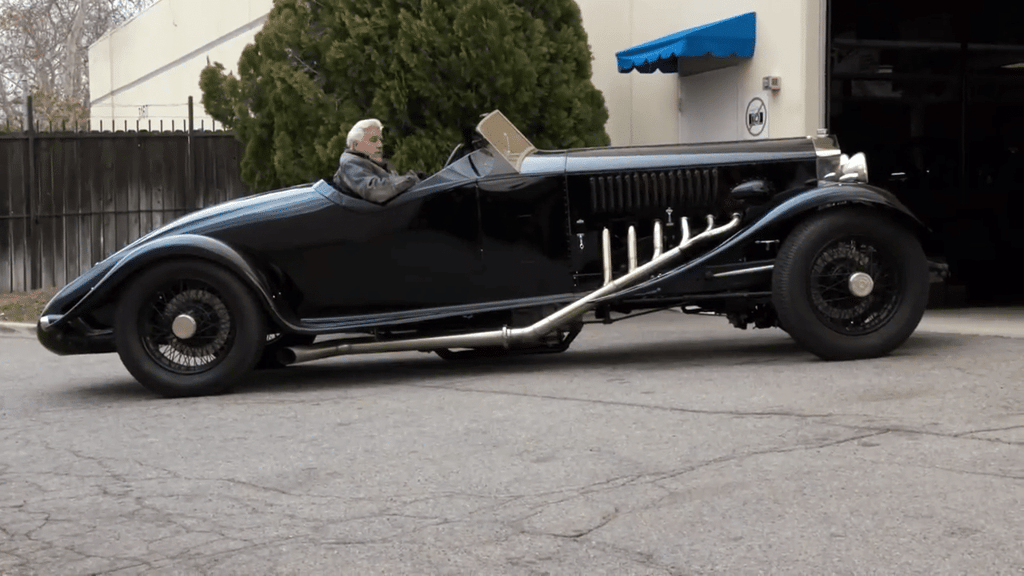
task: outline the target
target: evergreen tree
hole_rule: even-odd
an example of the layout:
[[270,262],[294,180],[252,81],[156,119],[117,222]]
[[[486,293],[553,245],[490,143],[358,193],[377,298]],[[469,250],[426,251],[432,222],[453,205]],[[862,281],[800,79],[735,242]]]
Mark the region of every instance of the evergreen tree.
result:
[[244,146],[243,179],[255,188],[264,189],[306,182],[333,174],[349,128],[358,120],[374,116],[385,124],[385,153],[399,169],[431,173],[440,167],[451,150],[478,123],[481,114],[498,108],[540,149],[606,145],[610,142],[604,128],[608,116],[602,95],[591,83],[591,54],[575,0],[277,0],[263,28],[240,56],[237,78],[218,63],[204,68],[200,80],[203,104],[210,115],[232,129]]

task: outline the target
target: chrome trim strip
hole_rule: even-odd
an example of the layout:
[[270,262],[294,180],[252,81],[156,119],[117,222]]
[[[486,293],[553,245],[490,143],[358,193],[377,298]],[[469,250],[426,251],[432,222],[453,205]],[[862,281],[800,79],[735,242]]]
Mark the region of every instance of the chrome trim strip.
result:
[[713,278],[727,277],[769,271],[773,269],[775,265],[771,264],[772,265],[766,265],[742,269],[733,270],[717,273],[712,275]]
[[63,315],[59,314],[51,314],[49,315],[41,316],[38,321],[38,326],[44,331],[48,331],[51,325],[55,324],[62,319]]

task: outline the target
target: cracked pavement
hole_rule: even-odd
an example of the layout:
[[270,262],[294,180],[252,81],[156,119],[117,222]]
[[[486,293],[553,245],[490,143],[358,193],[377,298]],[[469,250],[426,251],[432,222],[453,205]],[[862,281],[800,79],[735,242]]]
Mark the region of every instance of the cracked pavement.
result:
[[919,332],[890,358],[826,364],[803,352],[781,330],[738,331],[721,319],[660,313],[610,326],[588,326],[566,354],[451,363],[423,353],[344,357],[258,374],[230,395],[182,400],[157,399],[133,381],[115,355],[55,357],[24,333],[0,335],[0,575],[354,574],[649,575],[732,574],[1024,574],[1024,339]]

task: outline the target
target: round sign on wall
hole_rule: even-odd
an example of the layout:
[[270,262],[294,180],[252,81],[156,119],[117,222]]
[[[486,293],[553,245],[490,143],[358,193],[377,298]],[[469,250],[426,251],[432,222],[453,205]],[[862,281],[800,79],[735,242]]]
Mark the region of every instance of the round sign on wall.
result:
[[747,131],[752,137],[757,137],[762,135],[767,124],[767,107],[764,101],[758,97],[754,97],[748,104],[746,108],[745,121]]

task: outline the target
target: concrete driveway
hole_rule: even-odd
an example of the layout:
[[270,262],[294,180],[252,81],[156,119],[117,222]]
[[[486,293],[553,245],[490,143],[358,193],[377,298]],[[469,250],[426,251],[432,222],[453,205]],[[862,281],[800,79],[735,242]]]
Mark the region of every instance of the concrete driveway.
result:
[[826,364],[799,350],[782,331],[737,331],[721,319],[662,313],[610,326],[588,326],[568,353],[500,361],[451,363],[420,353],[332,359],[259,375],[229,396],[180,400],[156,399],[132,380],[114,355],[57,358],[41,348],[27,332],[6,327],[0,342],[0,574],[587,574],[1024,574],[1024,339],[953,333],[943,322],[967,325],[932,313],[912,339],[888,359]]

